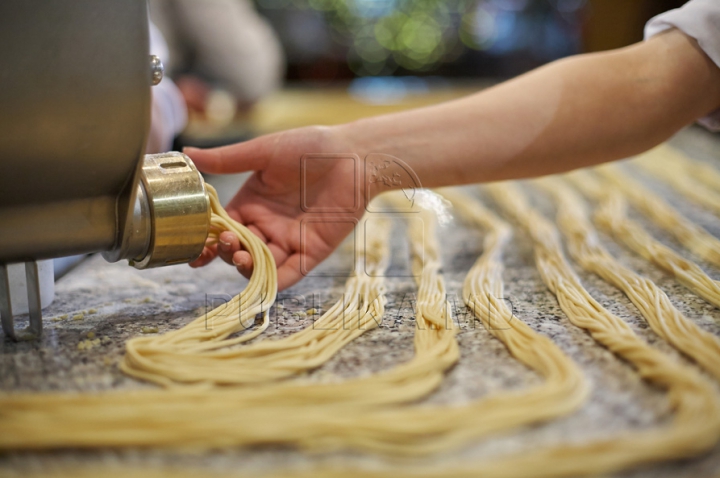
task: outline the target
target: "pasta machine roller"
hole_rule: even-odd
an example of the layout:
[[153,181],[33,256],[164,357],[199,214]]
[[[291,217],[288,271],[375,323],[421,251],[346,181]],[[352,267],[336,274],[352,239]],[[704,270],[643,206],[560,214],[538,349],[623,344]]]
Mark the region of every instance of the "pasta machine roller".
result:
[[180,153],[143,155],[150,126],[151,87],[162,79],[162,64],[149,54],[148,12],[145,0],[4,0],[0,4],[0,210],[0,312],[4,333],[17,340],[10,295],[8,264],[25,263],[30,318],[29,335],[39,336],[42,326],[37,260],[101,251],[108,261],[129,260],[134,267],[145,268],[188,262],[200,256],[209,230],[210,212],[204,181],[190,159]]

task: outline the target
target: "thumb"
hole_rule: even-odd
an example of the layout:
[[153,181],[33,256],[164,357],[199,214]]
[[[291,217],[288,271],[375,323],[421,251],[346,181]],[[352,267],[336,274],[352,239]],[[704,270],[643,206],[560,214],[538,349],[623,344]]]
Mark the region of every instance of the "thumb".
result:
[[200,171],[212,174],[223,174],[262,170],[272,154],[272,142],[267,135],[252,140],[218,148],[204,149],[189,147],[183,148],[183,153],[190,157]]

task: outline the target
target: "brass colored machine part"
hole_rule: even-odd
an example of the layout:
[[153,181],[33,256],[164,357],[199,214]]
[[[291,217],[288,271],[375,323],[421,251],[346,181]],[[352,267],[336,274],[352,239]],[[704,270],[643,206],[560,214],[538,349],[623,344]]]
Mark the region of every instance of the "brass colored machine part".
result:
[[177,152],[171,152],[145,156],[144,162],[141,172],[132,222],[133,227],[128,230],[128,235],[123,242],[128,245],[126,249],[110,251],[102,254],[107,260],[113,262],[127,258],[133,266],[139,269],[143,269],[189,262],[199,257],[202,252],[210,228],[210,206],[203,178],[188,156]]

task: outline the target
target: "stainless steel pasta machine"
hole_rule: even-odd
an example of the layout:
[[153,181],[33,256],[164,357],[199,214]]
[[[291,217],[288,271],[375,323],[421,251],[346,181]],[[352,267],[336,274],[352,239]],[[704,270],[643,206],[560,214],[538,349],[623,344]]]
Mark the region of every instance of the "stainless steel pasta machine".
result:
[[39,336],[42,326],[37,260],[100,251],[108,261],[129,260],[134,267],[145,268],[188,262],[199,257],[208,234],[210,211],[204,181],[190,159],[180,153],[143,155],[150,127],[151,87],[162,79],[162,65],[149,52],[148,14],[145,0],[3,0],[0,4],[0,312],[4,334],[18,339],[14,323],[7,266],[12,263],[25,263],[30,318],[29,335]]

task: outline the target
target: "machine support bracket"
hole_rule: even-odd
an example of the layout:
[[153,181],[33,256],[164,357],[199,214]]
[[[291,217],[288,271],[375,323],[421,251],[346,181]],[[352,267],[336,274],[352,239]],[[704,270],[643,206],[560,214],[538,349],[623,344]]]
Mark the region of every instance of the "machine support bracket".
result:
[[27,291],[29,314],[29,326],[20,334],[16,331],[15,326],[10,293],[10,284],[7,264],[0,264],[0,319],[4,333],[15,341],[19,340],[35,338],[39,337],[42,332],[42,320],[41,299],[38,266],[36,261],[25,262],[25,268]]

